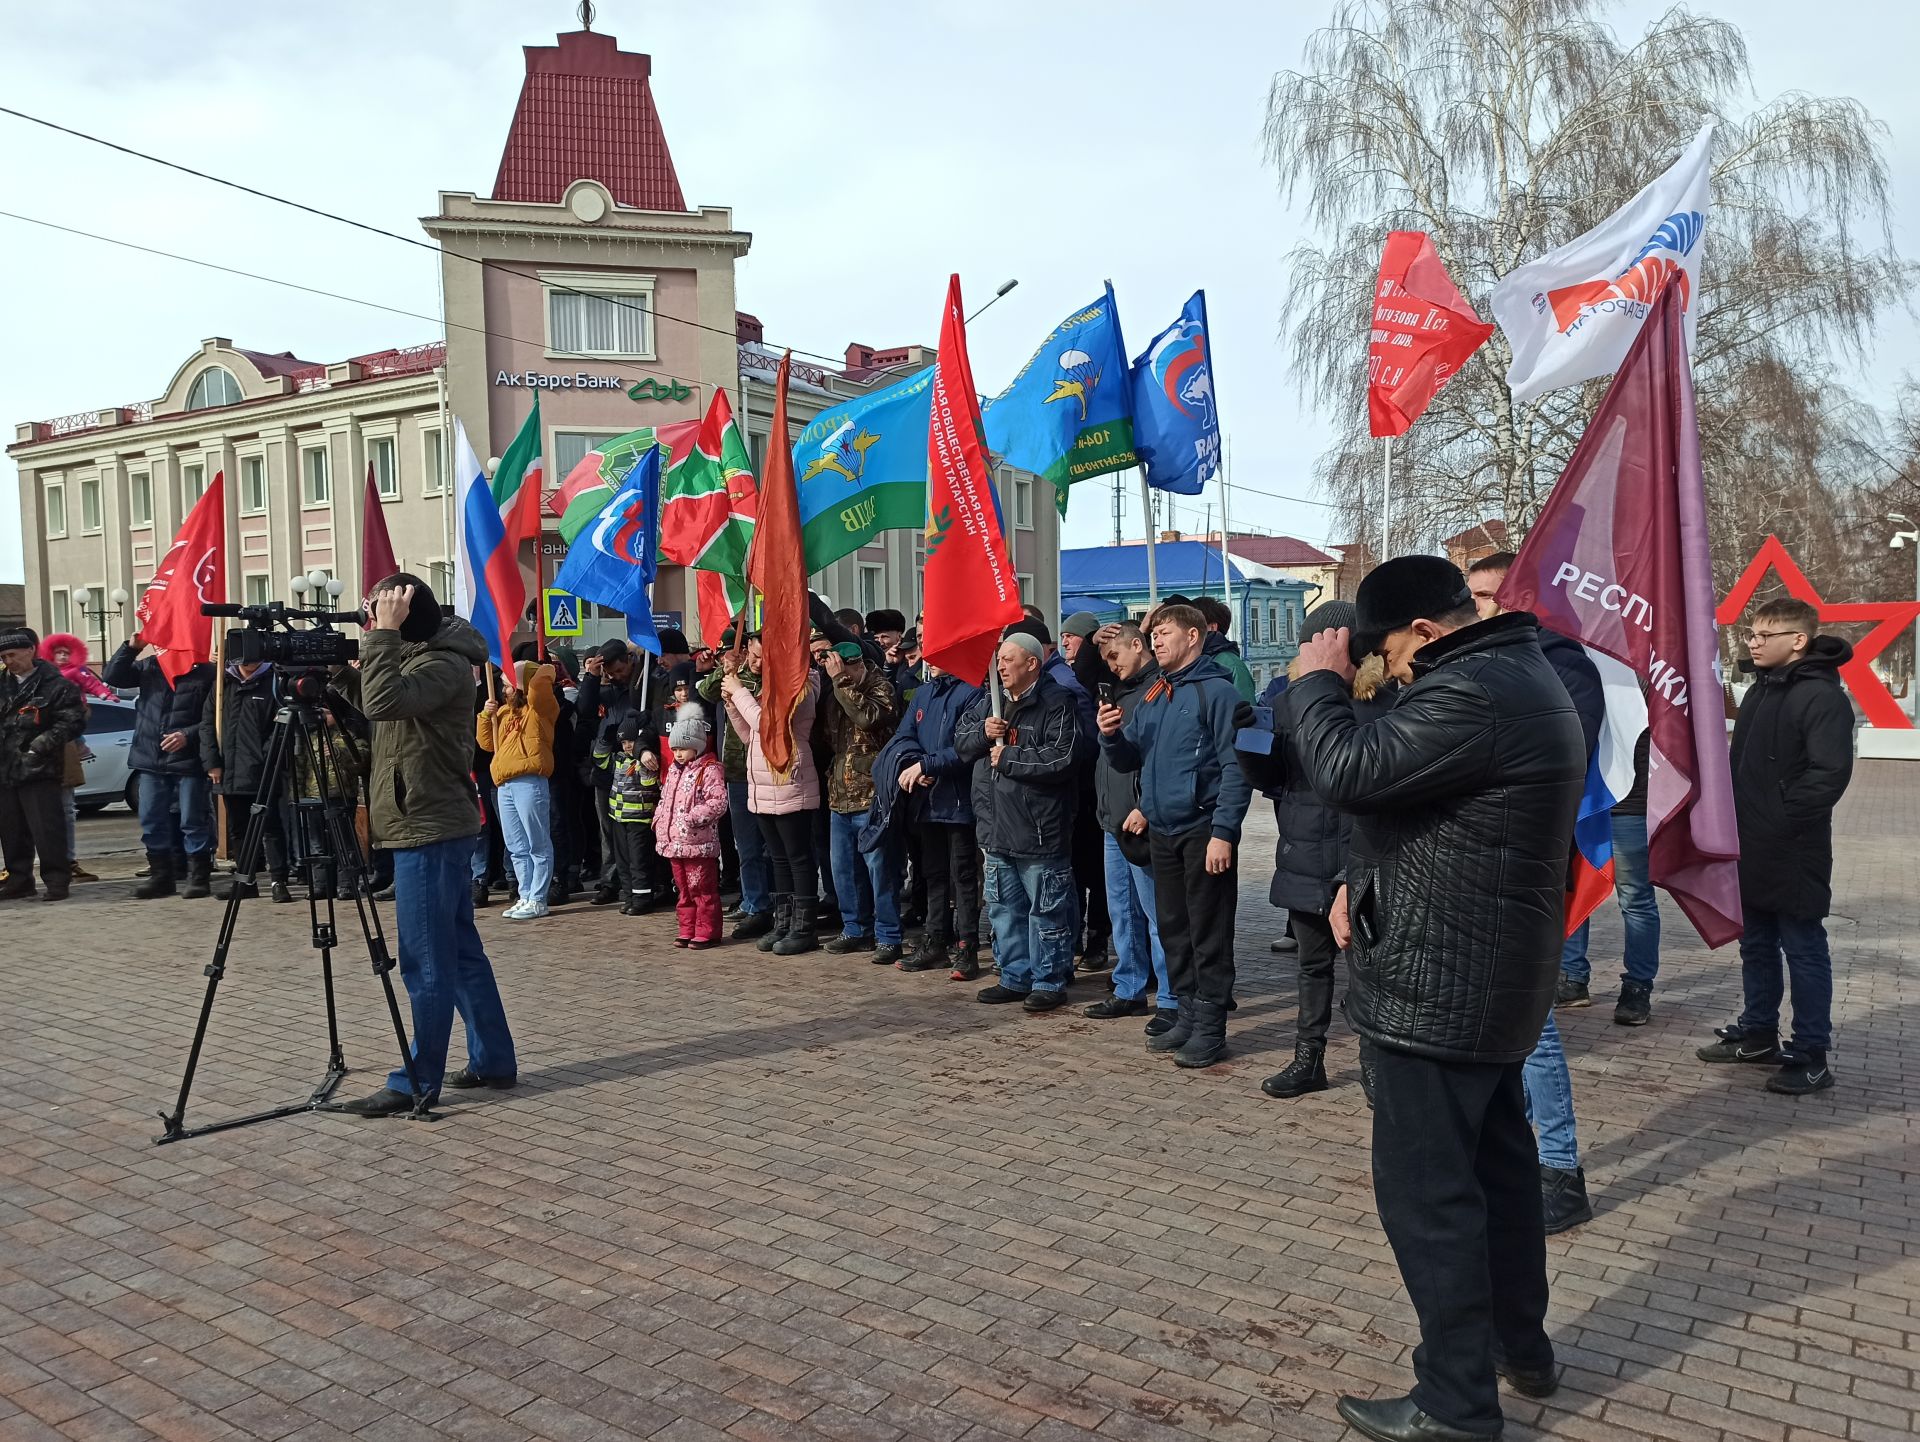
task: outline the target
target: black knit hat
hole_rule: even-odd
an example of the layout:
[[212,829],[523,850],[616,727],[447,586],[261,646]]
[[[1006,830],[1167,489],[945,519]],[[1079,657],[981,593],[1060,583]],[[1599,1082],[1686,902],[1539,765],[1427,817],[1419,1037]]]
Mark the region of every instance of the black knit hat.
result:
[[657,633],[661,656],[676,655],[686,656],[691,654],[689,645],[684,632],[676,628],[668,627],[659,629]]
[[1331,599],[1320,603],[1307,613],[1303,621],[1300,634],[1304,638],[1310,638],[1320,633],[1344,628],[1350,631],[1357,629],[1357,612],[1353,602]]
[[1473,605],[1473,597],[1460,570],[1444,558],[1427,555],[1406,555],[1385,562],[1363,578],[1356,595],[1356,620],[1349,649],[1355,664],[1379,649],[1387,636],[1419,619],[1434,620]]

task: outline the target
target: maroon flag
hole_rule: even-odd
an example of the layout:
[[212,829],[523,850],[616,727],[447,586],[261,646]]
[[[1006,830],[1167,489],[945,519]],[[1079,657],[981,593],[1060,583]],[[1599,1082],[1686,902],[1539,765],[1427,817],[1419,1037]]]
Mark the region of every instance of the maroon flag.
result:
[[1459,369],[1495,328],[1482,322],[1447,273],[1427,233],[1396,231],[1387,235],[1374,297],[1368,361],[1368,398],[1371,435],[1377,438],[1404,434],[1426,409],[1445,380]]
[[363,595],[377,582],[397,573],[399,569],[392,549],[384,515],[384,509],[376,481],[373,464],[369,460],[366,477],[363,507],[361,586]]
[[1648,791],[1649,877],[1669,892],[1710,947],[1733,941],[1742,931],[1737,838],[1714,620],[1715,603],[1696,412],[1687,354],[1682,293],[1670,282],[1662,292],[1503,583],[1497,599],[1506,608],[1533,611],[1547,625],[1627,664],[1646,685],[1651,736]]

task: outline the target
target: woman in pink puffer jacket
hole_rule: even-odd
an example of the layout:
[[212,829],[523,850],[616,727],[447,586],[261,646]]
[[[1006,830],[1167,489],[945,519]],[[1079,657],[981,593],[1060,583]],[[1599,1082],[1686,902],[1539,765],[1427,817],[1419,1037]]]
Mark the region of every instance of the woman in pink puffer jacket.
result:
[[729,668],[721,686],[730,724],[747,748],[748,809],[755,817],[765,841],[773,875],[774,929],[758,941],[759,950],[792,956],[817,949],[816,918],[819,861],[813,846],[813,813],[821,804],[821,780],[809,745],[820,688],[820,673],[811,671],[793,718],[793,767],[785,781],[776,777],[766,760],[759,731],[761,701],[734,677],[730,655],[722,663]]

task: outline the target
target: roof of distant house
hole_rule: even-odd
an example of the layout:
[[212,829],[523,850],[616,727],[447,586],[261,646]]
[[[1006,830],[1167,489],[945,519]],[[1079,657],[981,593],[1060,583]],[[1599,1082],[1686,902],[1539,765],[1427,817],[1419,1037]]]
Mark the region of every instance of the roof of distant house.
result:
[[651,56],[621,51],[613,36],[583,30],[559,35],[555,46],[525,46],[526,74],[493,189],[494,200],[559,204],[573,181],[590,178],[603,184],[618,204],[653,212],[685,212],[687,208],[650,87]]
[[1471,547],[1490,544],[1497,547],[1505,545],[1507,540],[1507,528],[1505,523],[1498,519],[1486,519],[1448,538],[1442,544],[1444,548]]
[[1310,567],[1339,564],[1337,558],[1308,543],[1293,537],[1231,532],[1229,539],[1230,550],[1236,555],[1266,565],[1280,567]]
[[235,347],[236,352],[248,359],[263,376],[269,378],[312,370],[319,364],[295,357],[292,352],[266,353]]
[[[1061,591],[1084,597],[1110,591],[1144,589],[1148,583],[1146,545],[1126,545],[1068,549],[1061,552]],[[1158,542],[1153,548],[1158,587],[1161,594],[1201,592],[1222,585],[1222,560],[1217,546],[1197,541]],[[1233,557],[1232,579],[1236,582],[1270,581],[1304,586],[1296,577],[1238,556]]]

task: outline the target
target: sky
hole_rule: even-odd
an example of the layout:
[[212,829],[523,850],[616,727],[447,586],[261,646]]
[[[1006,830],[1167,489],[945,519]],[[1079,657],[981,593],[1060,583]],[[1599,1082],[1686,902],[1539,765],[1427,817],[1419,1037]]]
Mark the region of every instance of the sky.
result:
[[[997,392],[1056,322],[1114,283],[1130,346],[1138,351],[1199,287],[1207,291],[1218,398],[1232,462],[1234,525],[1338,543],[1310,479],[1334,420],[1306,406],[1293,383],[1278,320],[1288,282],[1283,259],[1300,231],[1260,153],[1265,94],[1333,4],[1224,0],[1197,11],[1131,1],[1090,8],[986,0],[950,7],[821,0],[736,4],[717,25],[712,8],[603,0],[594,27],[653,57],[654,94],[689,205],[728,205],[754,245],[737,270],[739,306],[762,318],[770,342],[837,356],[851,340],[880,346],[935,341],[947,274],[959,272],[972,309],[1008,278],[1020,285],[969,329],[976,381]],[[336,0],[325,7],[97,0],[85,6],[8,6],[0,11],[0,103],[413,236],[442,191],[489,191],[524,69],[519,47],[577,27],[573,4],[552,0]],[[206,336],[320,361],[438,338],[436,323],[179,264],[0,216],[6,299],[0,322],[0,419],[13,423],[153,398]],[[0,209],[431,316],[438,305],[434,256],[0,116]],[[1809,27],[1803,3],[1708,0],[1698,8],[1741,24],[1751,50],[1755,103],[1789,90],[1855,96],[1890,129],[1897,245],[1920,258],[1920,91],[1909,74],[1920,18],[1896,0],[1833,7]],[[1860,383],[1878,399],[1920,362],[1911,316],[1896,315]],[[0,459],[0,582],[22,578],[15,466]],[[1066,544],[1111,542],[1111,490],[1076,489]],[[1172,524],[1200,530],[1220,498],[1176,498]],[[1622,34],[1637,33],[1662,7],[1634,2],[1613,12]],[[1122,524],[1141,534],[1139,498],[1129,486]]]

